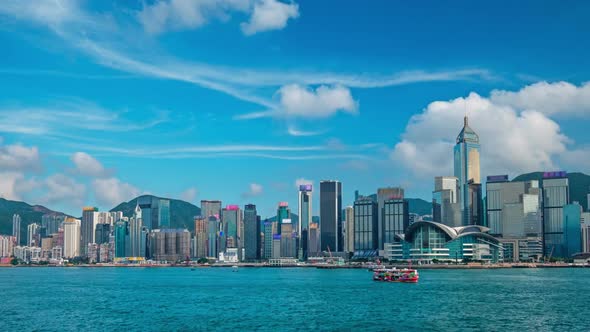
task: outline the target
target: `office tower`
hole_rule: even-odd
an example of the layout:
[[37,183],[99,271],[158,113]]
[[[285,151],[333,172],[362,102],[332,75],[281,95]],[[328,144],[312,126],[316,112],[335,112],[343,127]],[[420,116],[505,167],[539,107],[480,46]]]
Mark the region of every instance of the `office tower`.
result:
[[244,211],[244,241],[245,255],[244,259],[247,261],[254,261],[260,259],[260,225],[259,218],[257,212],[256,205],[252,204],[246,204]]
[[178,261],[188,260],[190,256],[190,232],[185,229],[157,229],[150,232],[150,248],[151,258],[157,261],[177,262]]
[[283,219],[281,226],[280,243],[280,257],[285,258],[293,258],[297,256],[296,247],[296,238],[297,234],[293,229],[293,224],[291,219]]
[[345,251],[349,253],[354,253],[354,207],[352,206],[345,207]]
[[487,176],[486,187],[487,213],[488,226],[492,235],[507,238],[511,237],[540,236],[540,190],[538,181],[534,180],[528,181],[510,182],[507,175]]
[[129,237],[130,257],[145,257],[145,249],[141,246],[145,244],[145,239],[142,238],[143,236],[142,232],[143,228],[142,222],[143,212],[138,204],[135,209],[134,216],[130,219],[129,224]]
[[378,203],[367,197],[362,197],[355,201],[353,209],[354,211],[354,243],[355,255],[365,256],[368,251],[373,251],[378,250],[379,246],[378,235],[379,237],[378,224]]
[[385,201],[384,206],[382,211],[380,211],[383,216],[382,232],[381,233],[383,237],[383,243],[393,244],[401,241],[395,236],[398,234],[404,234],[409,225],[409,214],[408,201],[404,199],[397,199],[393,198]]
[[343,250],[342,213],[342,186],[340,182],[336,181],[320,181],[320,232],[321,236],[320,243],[322,252],[323,251],[339,252]]
[[277,217],[276,219],[278,223],[277,229],[278,233],[276,234],[281,234],[281,227],[283,220],[288,219],[290,219],[290,210],[287,202],[280,202],[277,211]]
[[473,191],[479,190],[477,184],[480,184],[480,147],[478,135],[469,127],[467,115],[464,119],[464,125],[456,140],[456,144],[454,148],[454,174],[458,181],[459,188],[458,189],[462,218],[462,226],[475,224],[474,216],[481,217],[481,215],[477,215],[478,211],[471,211],[470,207],[478,208],[480,205],[474,200],[478,197],[481,197],[481,191],[479,194]]
[[590,251],[590,212],[583,212],[581,215],[581,238],[582,252],[585,253],[589,253]]
[[471,225],[479,225],[483,226],[484,219],[483,214],[484,209],[483,208],[482,185],[478,183],[474,183],[471,179],[468,185],[468,219]]
[[207,216],[208,226],[207,255],[207,257],[212,257],[216,258],[218,254],[218,243],[220,223],[219,219],[219,215],[212,215],[208,217]]
[[201,200],[201,215],[207,218],[211,216],[217,216],[217,218],[221,218],[222,202],[218,200]]
[[170,222],[171,215],[170,212],[170,201],[165,199],[159,199],[158,207],[158,228],[162,229],[169,228],[171,227]]
[[59,214],[53,213],[49,213],[51,214],[46,214],[42,216],[42,221],[41,223],[42,227],[45,227],[47,234],[52,234],[57,233],[58,229],[60,228],[66,217],[67,216]]
[[111,230],[111,224],[107,223],[98,223],[95,228],[95,243],[98,244],[108,243],[109,241],[110,234]]
[[199,258],[203,258],[208,256],[208,248],[207,244],[208,230],[208,222],[207,218],[200,216],[196,216],[194,220],[195,226],[195,230],[194,253],[194,257]]
[[582,245],[581,241],[582,237],[581,228],[581,214],[583,210],[581,206],[578,202],[573,202],[575,203],[565,205],[563,208],[563,219],[564,223],[563,228],[563,237],[562,244],[563,256],[559,257],[570,258],[575,254],[580,253],[582,249]]
[[123,258],[128,256],[127,253],[128,252],[127,247],[129,246],[128,241],[129,236],[128,225],[128,221],[120,220],[115,223],[114,236],[114,251],[115,249],[114,257],[119,258]]
[[12,230],[13,230],[12,234],[15,238],[16,244],[18,247],[21,243],[21,219],[20,215],[14,213],[13,217]]
[[451,227],[456,227],[461,226],[461,207],[458,198],[458,179],[454,177],[439,176],[435,178],[435,184],[433,194],[433,221],[441,223]]
[[564,257],[565,249],[562,244],[564,232],[563,207],[569,203],[569,184],[566,172],[546,172],[543,174],[542,189],[542,223],[544,256],[560,257]]
[[98,208],[94,207],[84,207],[82,213],[81,227],[80,252],[80,256],[86,257],[87,255],[86,251],[88,247],[88,243],[94,243],[95,227],[98,218],[97,214]]
[[281,238],[282,238],[281,234],[274,234],[272,238],[272,249],[271,258],[275,259],[280,258],[281,258]]
[[303,260],[307,259],[308,249],[308,240],[309,226],[312,221],[312,189],[313,189],[311,184],[304,185],[299,185],[299,203],[298,207],[299,221],[297,224],[298,244],[298,254],[299,258]]
[[81,255],[80,249],[81,227],[81,220],[72,218],[67,218],[63,224],[64,232],[63,256],[66,258],[72,258],[77,257]]
[[379,249],[383,250],[383,246],[386,241],[384,241],[384,236],[383,232],[384,226],[383,214],[384,202],[391,199],[404,199],[404,189],[397,187],[388,187],[386,188],[378,188],[377,194],[378,210],[378,231]]
[[40,225],[36,223],[32,223],[27,226],[27,246],[34,247],[40,247],[40,230],[41,226]]
[[264,254],[264,259],[268,259],[272,258],[273,238],[274,240],[273,236],[276,235],[277,231],[277,222],[272,222],[266,221],[264,224],[264,237],[265,241]]
[[310,223],[309,233],[308,237],[309,235],[308,257],[317,256],[321,252],[320,245],[320,235],[319,224],[314,222]]
[[43,237],[41,240],[41,246],[42,254],[41,252],[42,259],[47,260],[52,257],[51,256],[52,249],[54,245],[53,237],[49,236],[50,237]]
[[222,211],[222,222],[224,226],[226,243],[226,248],[239,248],[238,253],[242,247],[241,238],[241,229],[242,217],[240,208],[236,205],[228,205]]

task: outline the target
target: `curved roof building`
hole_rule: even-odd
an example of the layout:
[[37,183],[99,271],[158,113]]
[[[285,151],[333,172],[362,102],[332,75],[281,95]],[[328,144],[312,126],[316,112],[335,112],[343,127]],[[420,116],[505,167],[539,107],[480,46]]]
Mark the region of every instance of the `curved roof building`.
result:
[[501,258],[503,249],[498,240],[492,236],[488,234],[489,228],[478,225],[473,225],[457,227],[451,227],[440,223],[428,221],[418,221],[409,226],[404,234],[398,234],[397,236],[402,242],[398,244],[388,244],[385,249],[385,258],[394,259],[431,260],[435,259],[442,260],[478,260],[496,262]]

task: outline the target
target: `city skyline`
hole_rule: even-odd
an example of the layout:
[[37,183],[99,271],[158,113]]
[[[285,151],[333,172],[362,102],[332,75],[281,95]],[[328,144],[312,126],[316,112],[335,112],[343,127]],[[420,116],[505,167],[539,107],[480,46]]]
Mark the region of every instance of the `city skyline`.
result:
[[[42,1],[36,7],[20,1],[8,1],[0,10],[0,42],[8,49],[0,73],[4,96],[0,102],[0,197],[42,205],[77,216],[82,206],[97,206],[102,212],[143,193],[186,200],[198,206],[202,199],[220,199],[224,204],[256,204],[259,215],[272,216],[279,201],[288,201],[295,213],[299,184],[312,183],[315,189],[312,215],[319,215],[319,183],[328,178],[342,182],[342,207],[354,204],[353,191],[371,192],[383,186],[404,187],[406,196],[431,200],[433,176],[453,176],[452,149],[463,116],[468,115],[471,126],[485,144],[481,150],[481,179],[488,175],[564,169],[589,173],[590,157],[584,125],[590,110],[589,70],[585,69],[589,50],[579,43],[588,27],[583,15],[589,5],[519,3],[509,8],[515,13],[504,26],[485,25],[503,12],[500,7],[463,3],[463,12],[433,2],[429,8],[386,2],[373,8],[308,1],[283,2],[271,12],[277,20],[265,21],[256,14],[261,5],[202,8],[196,5],[186,11],[203,15],[191,16],[170,6],[131,2],[127,4]],[[560,13],[551,26],[540,24],[555,11]],[[347,24],[352,14],[361,20],[357,26]],[[567,29],[570,21],[580,22],[579,29]],[[536,49],[534,62],[528,56],[530,49]],[[149,20],[159,14],[164,20]]]

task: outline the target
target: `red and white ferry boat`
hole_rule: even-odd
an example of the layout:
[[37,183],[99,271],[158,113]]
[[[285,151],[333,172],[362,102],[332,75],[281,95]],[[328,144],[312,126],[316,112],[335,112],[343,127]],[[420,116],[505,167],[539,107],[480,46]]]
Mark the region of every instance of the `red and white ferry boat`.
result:
[[395,268],[389,269],[384,268],[384,269],[374,269],[373,279],[374,281],[391,282],[417,283],[419,279],[418,271],[414,269],[406,268],[399,270]]

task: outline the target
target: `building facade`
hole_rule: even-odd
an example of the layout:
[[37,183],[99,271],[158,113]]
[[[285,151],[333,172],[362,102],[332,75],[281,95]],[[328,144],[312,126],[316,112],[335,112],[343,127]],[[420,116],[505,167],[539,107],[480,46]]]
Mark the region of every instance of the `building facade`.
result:
[[380,213],[382,217],[383,222],[381,226],[382,228],[381,233],[383,237],[383,243],[392,243],[399,242],[398,234],[403,234],[409,226],[409,210],[408,201],[403,199],[389,199],[384,202],[383,209]]
[[343,237],[342,208],[342,184],[338,181],[333,181],[329,180],[320,182],[320,247],[322,251],[338,252],[343,251],[344,242]]
[[461,213],[461,207],[459,202],[458,193],[459,184],[457,177],[439,176],[435,178],[435,184],[433,194],[433,221],[445,224],[451,227],[456,227],[460,226],[462,222]]
[[185,229],[156,229],[149,233],[150,239],[150,251],[152,260],[160,261],[175,262],[189,259],[190,255],[190,232]]
[[81,227],[80,252],[80,256],[86,257],[87,253],[88,243],[94,243],[95,226],[98,221],[98,207],[84,207],[82,212]]
[[354,243],[355,237],[354,238],[355,233],[354,226],[354,206],[349,206],[345,208],[345,251],[349,253],[354,253],[355,249]]
[[16,214],[13,215],[12,224],[12,234],[15,238],[15,245],[17,246],[21,245],[21,219],[20,215]]
[[299,219],[297,231],[299,239],[298,240],[298,255],[301,260],[306,260],[308,256],[309,238],[309,227],[312,222],[312,191],[313,189],[311,184],[299,185],[299,196],[298,194],[299,202],[298,209]]
[[563,207],[569,203],[569,183],[566,172],[546,172],[543,174],[542,189],[542,227],[544,246],[544,256],[561,257],[565,257],[565,248],[563,243],[564,229],[564,214]]
[[476,224],[477,220],[472,219],[475,217],[477,219],[483,217],[477,214],[479,211],[473,211],[474,204],[473,197],[481,197],[481,192],[475,193],[472,191],[477,190],[477,186],[469,186],[480,184],[480,149],[479,136],[469,127],[467,115],[464,119],[464,126],[456,140],[456,144],[454,148],[454,175],[458,180],[458,195],[461,211],[462,220],[461,224],[464,226]]
[[64,245],[63,256],[66,258],[72,258],[81,256],[80,246],[81,242],[81,220],[72,218],[67,218],[63,224],[64,232]]
[[354,204],[353,211],[354,209],[354,256],[361,257],[368,256],[367,252],[372,252],[371,256],[375,256],[379,247],[378,236],[379,238],[378,223],[378,203],[371,199],[367,198],[359,198]]
[[247,204],[244,208],[244,256],[245,254],[244,260],[249,261],[255,261],[260,260],[260,235],[261,231],[260,222],[260,218],[257,213],[256,205],[252,204]]
[[383,232],[385,228],[384,223],[384,216],[382,212],[384,208],[385,201],[393,199],[404,199],[404,189],[399,187],[388,187],[386,188],[378,188],[377,192],[378,214],[378,249],[382,251],[385,241],[385,236]]

